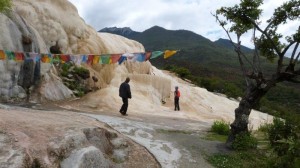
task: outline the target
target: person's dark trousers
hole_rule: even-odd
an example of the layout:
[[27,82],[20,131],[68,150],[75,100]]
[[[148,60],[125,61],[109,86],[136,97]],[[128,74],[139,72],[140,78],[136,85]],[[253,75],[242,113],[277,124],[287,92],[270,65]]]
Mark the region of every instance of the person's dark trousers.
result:
[[180,110],[179,103],[179,97],[175,97],[174,99],[175,105],[175,112],[177,108],[178,112]]
[[126,114],[128,106],[128,98],[122,98],[123,104],[120,110],[120,111],[122,114]]

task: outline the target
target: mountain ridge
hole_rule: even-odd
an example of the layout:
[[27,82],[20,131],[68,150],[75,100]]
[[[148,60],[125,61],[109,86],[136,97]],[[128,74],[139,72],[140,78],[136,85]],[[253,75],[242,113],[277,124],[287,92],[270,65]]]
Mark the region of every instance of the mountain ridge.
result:
[[[192,74],[197,76],[202,75],[209,77],[214,76],[225,68],[229,71],[229,72],[222,76],[224,79],[233,78],[232,73],[237,76],[241,76],[240,71],[236,71],[236,69],[239,69],[239,64],[234,51],[230,48],[218,44],[200,35],[188,30],[168,30],[159,26],[154,26],[142,32],[137,32],[132,30],[131,34],[123,34],[120,32],[124,32],[129,28],[108,28],[102,29],[98,32],[105,32],[120,35],[139,42],[144,46],[146,51],[169,50],[180,50],[180,52],[167,60],[159,57],[159,58],[151,60],[151,63],[155,66],[159,68],[165,67],[169,65],[174,65],[188,68],[192,73]],[[216,67],[212,70],[211,67]]]
[[[231,42],[229,41],[231,40],[220,38],[217,40],[213,42],[216,44],[227,48],[234,49],[234,47],[233,47]],[[241,45],[241,48],[242,52],[246,53],[250,53],[254,50],[250,48],[245,46]]]

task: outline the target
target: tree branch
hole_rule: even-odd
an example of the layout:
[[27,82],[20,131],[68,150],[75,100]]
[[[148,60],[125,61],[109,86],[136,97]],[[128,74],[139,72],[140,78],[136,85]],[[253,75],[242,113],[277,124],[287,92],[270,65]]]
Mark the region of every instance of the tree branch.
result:
[[221,21],[218,17],[217,15],[210,13],[215,17],[216,17],[217,20],[220,24],[222,28],[223,28],[227,35],[230,40],[231,43],[235,49],[235,50],[237,53],[242,55],[245,59],[251,66],[254,70],[254,67],[250,60],[246,57],[246,55],[242,52],[241,51],[236,45],[233,41],[229,33],[229,32],[224,26]]
[[[266,32],[266,30],[264,31],[251,19],[247,17],[244,18],[247,18],[252,24],[252,25],[264,35],[267,37],[267,38],[271,43],[273,47],[273,48],[277,54],[279,58],[278,61],[277,69],[277,73],[280,73],[282,68],[284,54],[280,52],[279,48],[277,48],[276,44],[274,42],[271,38]],[[289,45],[286,49],[287,49],[291,46]]]
[[252,24],[252,25],[264,35],[267,37],[267,38],[271,43],[273,47],[273,48],[276,52],[278,56],[281,56],[281,52],[279,50],[276,46],[274,42],[271,38],[267,33],[266,31],[268,30],[266,28],[264,31],[255,23],[256,22],[251,19],[247,17],[246,17]]
[[259,55],[256,43],[255,42],[256,32],[256,28],[254,28],[253,33],[254,48],[253,59],[253,65],[256,69],[254,70],[261,72],[262,72],[261,69],[261,67]]
[[[231,43],[234,47],[236,52],[237,52],[240,64],[243,74],[244,75],[247,86],[249,86],[249,84],[250,84],[246,74],[246,70],[244,66],[244,64],[241,57],[241,54],[244,54],[240,51],[240,47],[236,46],[233,41],[228,31],[224,26],[220,20],[217,15],[212,14],[217,20],[220,24],[222,28],[223,28],[227,35],[230,40]],[[238,39],[238,45],[240,45],[239,36],[237,37]],[[253,66],[249,60],[248,61],[252,67],[253,67]]]
[[[291,46],[296,43],[296,41],[292,41],[290,44],[285,47],[284,50],[282,51],[282,55],[285,55],[285,54],[287,51]],[[294,48],[294,50],[296,49],[297,50],[298,46],[297,46],[297,48]],[[298,45],[299,45],[299,42]],[[297,44],[296,44],[297,45]],[[293,55],[292,55],[293,56]]]
[[300,52],[299,52],[295,60],[294,59],[294,64],[296,64],[297,63],[300,56]]
[[294,57],[299,45],[299,42],[297,42],[295,47],[294,48],[294,49],[291,56],[290,63],[291,65],[293,63]]

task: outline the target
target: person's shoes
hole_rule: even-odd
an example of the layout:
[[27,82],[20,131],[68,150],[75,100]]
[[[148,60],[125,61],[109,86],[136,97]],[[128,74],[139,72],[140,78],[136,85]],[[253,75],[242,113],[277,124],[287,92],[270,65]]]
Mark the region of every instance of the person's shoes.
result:
[[124,116],[128,116],[128,114],[124,113],[121,114]]

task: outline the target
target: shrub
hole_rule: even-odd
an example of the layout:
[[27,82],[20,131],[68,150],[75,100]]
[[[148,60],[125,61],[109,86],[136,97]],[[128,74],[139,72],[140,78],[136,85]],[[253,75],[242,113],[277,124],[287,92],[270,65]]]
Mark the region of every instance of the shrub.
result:
[[175,71],[179,76],[181,78],[186,78],[191,75],[191,73],[188,69],[181,67],[179,69],[178,67]]
[[236,135],[235,139],[232,144],[232,148],[236,150],[241,150],[256,149],[257,147],[258,142],[255,137],[252,136],[251,133],[247,132],[243,132],[241,133],[237,135]]
[[230,131],[229,123],[224,121],[225,120],[220,120],[222,121],[214,121],[214,122],[211,128],[211,131],[218,134],[223,135],[228,135]]
[[68,71],[72,66],[72,64],[70,63],[65,63],[61,65],[62,71],[64,72],[68,72]]
[[258,131],[260,131],[264,133],[268,133],[272,125],[273,124],[266,123],[261,125],[260,125],[258,129]]
[[82,67],[75,67],[74,69],[74,73],[81,77],[81,78],[86,79],[90,77],[90,73],[89,70]]
[[300,145],[299,130],[300,126],[299,122],[300,122],[299,116],[295,115],[291,115],[293,116],[289,116],[284,120],[278,118],[274,118],[273,120],[273,124],[271,124],[268,134],[272,149],[276,152],[277,156],[277,158],[274,162],[273,166],[276,167],[299,167],[300,165]]
[[291,126],[283,120],[282,120],[278,118],[274,118],[273,120],[273,124],[271,125],[269,130],[268,133],[270,142],[272,146],[276,145],[277,142],[284,139],[287,139],[289,135],[290,135],[292,130],[291,131]]
[[12,7],[12,3],[11,0],[0,0],[0,13],[4,13],[8,12],[11,8]]

